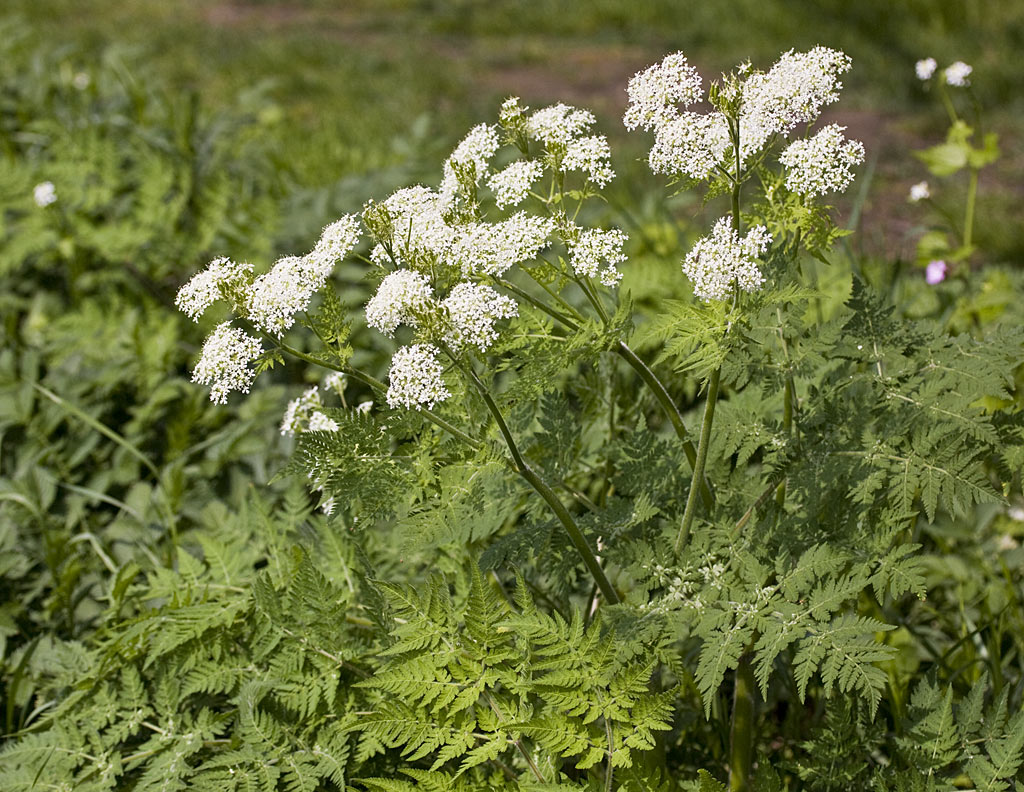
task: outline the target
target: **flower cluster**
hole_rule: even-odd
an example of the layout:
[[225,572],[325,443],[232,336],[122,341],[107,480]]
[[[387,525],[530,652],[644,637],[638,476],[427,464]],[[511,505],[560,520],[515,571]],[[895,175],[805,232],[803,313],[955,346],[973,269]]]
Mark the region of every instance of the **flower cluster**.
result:
[[675,53],[634,77],[628,87],[629,105],[623,118],[627,128],[654,129],[655,141],[649,156],[649,164],[655,173],[701,180],[708,178],[716,168],[728,166],[733,150],[732,130],[738,129],[740,157],[744,163],[756,156],[777,135],[787,136],[798,125],[815,121],[823,106],[837,100],[842,86],[839,77],[851,67],[850,58],[841,52],[822,46],[805,53],[789,52],[784,54],[768,72],[753,71],[746,66],[724,86],[720,95],[738,106],[738,117],[733,128],[723,108],[704,113],[678,110],[700,101],[702,97],[700,77],[681,53]]
[[451,396],[442,378],[443,368],[438,359],[439,351],[435,346],[428,344],[414,344],[400,348],[393,356],[389,376],[389,388],[386,395],[388,406],[420,409],[424,405],[431,408],[437,403],[445,400]]
[[811,138],[798,140],[789,145],[781,155],[779,161],[787,170],[786,185],[791,191],[810,196],[822,196],[830,192],[842,192],[851,184],[854,178],[852,167],[864,161],[864,147],[860,142],[846,139],[843,133],[844,127],[832,124],[823,128]]
[[911,186],[908,198],[909,201],[915,203],[928,199],[931,197],[930,189],[927,181],[921,181]]
[[[522,126],[526,136],[541,143],[555,159],[561,172],[580,171],[585,173],[589,181],[602,188],[608,184],[615,176],[610,164],[610,148],[606,137],[601,135],[585,135],[597,120],[591,112],[560,103],[537,111],[526,119]],[[504,124],[514,123],[509,119],[519,119],[525,111],[518,106],[518,99],[511,99],[502,106]]]
[[705,301],[726,299],[732,294],[734,283],[745,292],[756,291],[765,280],[758,267],[756,259],[765,253],[771,242],[771,236],[763,225],[755,226],[741,239],[731,224],[731,217],[725,216],[717,221],[710,235],[698,240],[682,263],[683,272],[693,283],[694,294]]
[[303,431],[304,427],[308,424],[313,413],[322,410],[322,403],[318,387],[314,386],[295,399],[291,400],[288,404],[279,430],[282,435],[292,436]]
[[419,272],[401,268],[385,277],[374,296],[366,305],[366,318],[367,324],[391,338],[400,323],[415,327],[417,323],[416,313],[426,310],[431,301],[433,290],[427,278]]
[[179,291],[174,304],[191,319],[195,321],[215,302],[232,292],[243,288],[252,282],[252,265],[245,263],[237,263],[226,257],[220,257],[210,262],[207,268],[193,276]]
[[463,275],[480,274],[495,276],[504,275],[511,267],[533,258],[546,246],[555,226],[553,218],[531,215],[525,212],[519,212],[504,220],[494,223],[481,222],[468,224],[459,229],[459,235],[450,252],[449,263],[460,270]]
[[482,353],[487,351],[497,339],[498,334],[494,327],[495,321],[518,316],[518,307],[514,300],[497,292],[487,285],[464,282],[456,285],[441,304],[449,320],[451,329],[446,338],[450,347],[457,353],[469,345],[475,345]]
[[262,347],[259,340],[248,335],[240,329],[231,326],[230,322],[223,322],[209,335],[203,346],[200,359],[193,372],[192,382],[211,386],[211,401],[222,404],[226,403],[228,393],[232,391],[247,393],[256,372],[247,365],[262,354]]
[[618,229],[607,230],[593,229],[581,230],[575,241],[568,244],[571,253],[570,262],[577,275],[588,277],[600,277],[601,282],[609,286],[615,286],[621,279],[622,275],[615,266],[627,259],[622,249],[627,239],[626,234]]
[[[973,67],[961,61],[956,61],[944,69],[941,73],[942,78],[948,85],[956,87],[966,87],[970,85],[969,76],[973,71]],[[937,70],[937,62],[935,58],[929,57],[917,61],[915,65],[916,76],[922,81],[928,81],[934,76]]]
[[58,201],[55,186],[51,181],[45,181],[36,185],[33,190],[33,197],[34,201],[39,208],[44,208]]
[[443,205],[447,207],[451,206],[460,186],[460,177],[467,179],[474,185],[478,183],[480,179],[487,171],[489,161],[500,145],[495,127],[485,124],[480,124],[473,128],[459,144],[445,163],[442,183],[439,191]]
[[519,160],[512,163],[499,172],[493,174],[488,181],[488,186],[493,192],[496,205],[500,208],[519,205],[529,193],[533,186],[541,177],[543,173],[543,165],[538,161]]

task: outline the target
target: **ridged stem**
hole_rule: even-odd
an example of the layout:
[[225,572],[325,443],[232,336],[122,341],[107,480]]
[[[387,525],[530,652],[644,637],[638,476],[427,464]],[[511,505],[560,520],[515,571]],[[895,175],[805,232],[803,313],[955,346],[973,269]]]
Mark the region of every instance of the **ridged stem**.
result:
[[595,555],[569,512],[553,490],[534,472],[522,455],[500,411],[483,382],[470,367],[464,369],[477,388],[485,404],[496,422],[515,464],[516,472],[544,499],[566,531],[570,539],[590,572],[606,601],[610,604],[617,604],[620,600],[604,573]]
[[715,409],[719,390],[721,371],[720,366],[712,374],[709,382],[705,408],[693,474],[682,521],[674,549],[677,554],[688,541],[691,527],[695,514],[697,495],[701,488],[700,485],[703,480]]
[[751,658],[748,652],[740,658],[735,674],[734,696],[730,734],[730,769],[729,784],[730,792],[748,792],[751,788],[751,772],[754,731],[755,699],[756,689]]

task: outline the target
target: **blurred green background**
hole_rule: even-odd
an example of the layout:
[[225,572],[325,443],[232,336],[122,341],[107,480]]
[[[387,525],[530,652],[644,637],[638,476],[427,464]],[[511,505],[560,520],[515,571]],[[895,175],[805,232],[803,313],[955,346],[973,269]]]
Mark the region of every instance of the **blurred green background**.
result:
[[942,109],[913,77],[913,62],[931,54],[944,64],[959,59],[974,65],[973,87],[991,128],[1001,133],[1004,155],[997,173],[985,173],[982,193],[981,245],[1007,257],[1021,251],[1003,226],[1022,197],[1023,170],[1018,120],[1024,107],[1018,56],[1024,45],[1024,4],[1013,0],[863,0],[732,0],[710,3],[687,0],[535,0],[315,0],[227,2],[220,0],[6,0],[5,9],[21,15],[43,41],[73,44],[76,68],[87,68],[90,55],[111,44],[134,48],[173,91],[196,90],[205,106],[215,108],[256,87],[265,87],[275,106],[263,110],[274,153],[297,189],[333,189],[293,215],[287,236],[309,234],[332,215],[358,208],[366,194],[347,194],[339,180],[351,175],[440,157],[422,157],[424,147],[442,155],[470,125],[494,118],[499,101],[514,94],[533,106],[558,101],[593,108],[636,195],[659,185],[637,162],[649,143],[643,135],[626,136],[620,122],[628,77],[671,51],[682,49],[709,80],[747,58],[766,69],[782,51],[824,45],[845,50],[854,60],[840,109],[829,116],[864,141],[875,168],[858,244],[908,258],[918,231],[905,201],[907,186],[924,175],[907,151],[936,141],[942,132]]

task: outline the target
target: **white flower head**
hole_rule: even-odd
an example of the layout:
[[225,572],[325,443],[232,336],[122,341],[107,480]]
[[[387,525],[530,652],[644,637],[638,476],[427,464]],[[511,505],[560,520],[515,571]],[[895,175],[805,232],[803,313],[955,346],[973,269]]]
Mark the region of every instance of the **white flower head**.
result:
[[390,217],[391,238],[378,240],[390,244],[399,263],[405,263],[409,259],[425,254],[437,258],[443,257],[455,238],[455,230],[445,222],[441,196],[426,187],[417,185],[397,191],[380,204]]
[[320,431],[337,432],[339,428],[338,423],[321,411],[318,410],[311,413],[308,422],[306,432]]
[[36,185],[33,190],[33,197],[34,201],[39,208],[44,208],[56,202],[57,196],[55,185],[50,181],[45,181]]
[[686,112],[658,127],[654,144],[649,155],[649,164],[653,173],[674,176],[683,175],[696,180],[705,180],[719,163],[723,162],[731,145],[727,120],[722,113],[716,112],[705,114]]
[[782,55],[769,71],[751,73],[741,85],[742,102],[739,122],[741,156],[744,161],[761,150],[766,142],[776,134],[787,134],[799,124],[810,123],[817,119],[823,106],[838,100],[842,84],[838,77],[851,68],[852,60],[843,52],[819,46],[806,53],[798,53],[792,50]]
[[646,130],[658,127],[678,116],[677,104],[686,107],[700,101],[703,95],[700,75],[680,51],[667,56],[659,63],[635,75],[630,81],[627,88],[629,104],[623,119],[626,127],[631,130],[641,127]]
[[488,181],[488,185],[494,194],[496,204],[500,208],[519,205],[529,193],[534,184],[540,179],[543,173],[543,166],[541,162],[536,160],[517,160],[500,171],[493,174]]
[[340,396],[344,393],[347,377],[345,373],[337,371],[333,371],[324,378],[323,383],[325,390],[332,390]]
[[288,404],[280,426],[280,431],[282,435],[292,436],[303,431],[303,427],[307,424],[313,412],[320,409],[322,404],[318,386],[313,386],[296,399],[291,400]]
[[930,189],[927,181],[921,181],[911,186],[908,198],[909,201],[915,203],[925,200],[931,197]]
[[971,66],[961,61],[956,61],[945,69],[944,74],[944,78],[947,84],[957,87],[966,87],[970,85],[970,81],[967,79],[974,69]]
[[304,257],[288,256],[278,260],[269,271],[258,277],[253,283],[246,298],[246,307],[250,320],[259,327],[276,336],[280,336],[294,324],[294,315],[307,308],[313,295],[325,284],[327,275],[322,269],[314,266]]
[[468,345],[475,345],[483,354],[499,338],[494,326],[497,320],[518,316],[518,307],[514,300],[499,293],[487,285],[463,282],[456,285],[441,303],[451,323],[451,331],[445,339],[455,352],[460,351]]
[[471,223],[461,228],[461,236],[451,250],[451,263],[460,267],[464,276],[474,273],[501,276],[514,265],[533,258],[548,244],[548,238],[556,225],[552,218],[535,216],[520,211],[503,221],[496,223]]
[[358,241],[360,236],[358,215],[346,215],[325,227],[313,250],[305,257],[311,273],[326,280],[338,262],[345,257]]
[[389,274],[381,283],[376,294],[366,305],[366,319],[368,324],[391,338],[400,323],[415,327],[417,322],[415,313],[425,311],[431,302],[433,290],[427,278],[422,274],[413,270],[401,269]]
[[414,344],[401,348],[394,354],[389,375],[389,388],[386,395],[389,406],[394,408],[399,406],[418,409],[425,405],[429,408],[451,396],[443,381],[443,368],[438,359],[439,350],[435,346],[428,344]]
[[192,381],[211,386],[211,401],[222,404],[226,403],[228,393],[232,391],[248,393],[256,372],[247,365],[262,353],[262,347],[259,340],[248,335],[240,329],[231,326],[229,321],[217,326],[204,343],[200,359],[193,372]]
[[789,190],[807,196],[822,196],[831,192],[843,192],[852,182],[854,178],[852,167],[864,161],[864,147],[859,141],[846,139],[843,133],[844,127],[832,124],[824,127],[810,138],[797,140],[790,144],[780,156],[779,161],[787,169],[786,185]]
[[594,278],[599,276],[602,283],[609,286],[617,285],[622,276],[615,266],[625,260],[627,256],[621,251],[627,239],[626,233],[618,229],[605,230],[597,229],[585,229],[580,232],[576,240],[568,245],[570,252],[570,264],[578,275]]
[[439,192],[443,206],[450,206],[458,191],[460,171],[472,174],[474,183],[478,183],[480,179],[487,171],[489,161],[499,147],[500,143],[496,128],[487,124],[479,124],[473,128],[459,144],[445,163],[442,183]]
[[205,269],[195,275],[179,289],[174,304],[195,322],[216,301],[223,298],[226,291],[241,289],[252,281],[253,267],[247,263],[237,263],[226,257],[220,257],[211,261]]
[[916,61],[915,72],[918,79],[922,81],[926,81],[930,79],[936,71],[937,63],[934,58],[930,57]]
[[755,226],[741,239],[732,227],[730,216],[725,216],[717,221],[710,235],[702,238],[694,246],[683,262],[682,267],[684,273],[693,283],[694,294],[705,301],[726,299],[731,296],[734,283],[745,292],[754,292],[765,282],[755,260],[768,249],[772,238],[763,225]]
[[72,79],[72,84],[77,90],[82,91],[86,90],[91,85],[91,76],[86,72],[80,71],[75,73]]
[[527,123],[528,134],[549,148],[558,145],[565,145],[588,130],[597,121],[591,111],[578,109],[561,103],[537,111],[530,116]]
[[589,180],[600,187],[604,187],[615,175],[610,166],[610,149],[606,136],[590,136],[573,140],[568,144],[560,167],[563,172],[577,170],[586,172]]

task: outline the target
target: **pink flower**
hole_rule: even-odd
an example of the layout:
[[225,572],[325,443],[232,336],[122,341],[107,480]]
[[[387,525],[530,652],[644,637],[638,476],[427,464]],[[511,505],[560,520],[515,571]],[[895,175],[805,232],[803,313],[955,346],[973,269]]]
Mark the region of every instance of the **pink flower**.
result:
[[927,264],[925,278],[927,283],[931,285],[935,285],[942,282],[946,277],[948,270],[948,266],[944,260],[932,260]]

